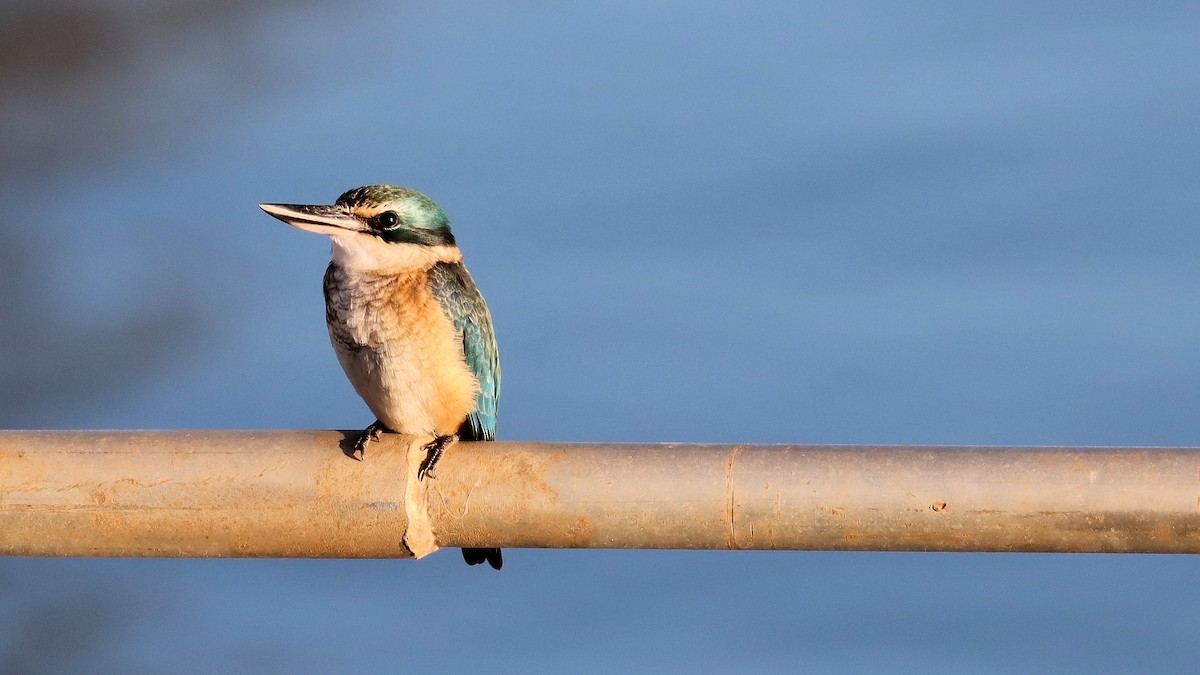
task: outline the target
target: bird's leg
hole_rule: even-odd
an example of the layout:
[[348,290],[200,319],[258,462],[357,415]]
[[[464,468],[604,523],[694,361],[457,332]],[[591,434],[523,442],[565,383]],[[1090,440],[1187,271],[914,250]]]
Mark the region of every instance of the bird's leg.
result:
[[365,458],[365,447],[371,441],[378,441],[380,431],[389,431],[381,421],[377,420],[361,433],[354,445],[352,457],[361,461]]
[[418,481],[423,480],[425,476],[435,477],[434,472],[434,467],[443,454],[446,449],[458,441],[458,435],[450,435],[438,436],[432,441],[423,447],[427,454],[418,471]]

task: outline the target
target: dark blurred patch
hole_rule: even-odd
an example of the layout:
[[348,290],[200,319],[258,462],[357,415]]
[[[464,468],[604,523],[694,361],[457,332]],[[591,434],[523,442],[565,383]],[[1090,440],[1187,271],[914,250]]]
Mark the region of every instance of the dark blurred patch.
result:
[[7,90],[27,87],[37,94],[47,95],[63,91],[76,78],[86,74],[107,71],[118,67],[130,56],[123,52],[116,21],[111,9],[84,5],[66,6],[48,3],[19,7],[0,24],[0,88]]
[[247,25],[270,4],[203,0],[184,4],[161,2],[114,3],[62,2],[10,2],[0,12],[0,175],[51,172],[60,165],[73,166],[150,144],[166,133],[204,123],[209,112],[252,99],[279,64],[272,64],[269,51],[256,43]]

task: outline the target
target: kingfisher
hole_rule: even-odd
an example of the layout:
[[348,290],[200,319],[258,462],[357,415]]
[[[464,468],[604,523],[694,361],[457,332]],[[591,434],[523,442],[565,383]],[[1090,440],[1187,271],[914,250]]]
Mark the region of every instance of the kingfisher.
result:
[[[301,230],[328,235],[332,242],[332,259],[323,278],[327,325],[331,343],[350,382],[377,419],[355,439],[353,457],[363,460],[367,445],[383,431],[430,438],[417,478],[434,477],[434,468],[444,451],[458,440],[494,441],[500,382],[499,356],[489,309],[465,265],[445,212],[428,196],[408,188],[389,185],[370,185],[346,191],[333,205],[259,204],[265,212]],[[503,563],[500,548],[463,548],[463,557],[470,566],[486,562],[499,571]]]

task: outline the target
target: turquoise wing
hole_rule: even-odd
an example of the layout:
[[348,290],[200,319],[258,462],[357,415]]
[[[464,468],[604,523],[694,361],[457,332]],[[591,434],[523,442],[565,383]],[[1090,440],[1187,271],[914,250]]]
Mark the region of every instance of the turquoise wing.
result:
[[429,287],[454,325],[462,344],[465,361],[479,383],[476,411],[470,414],[458,432],[461,440],[495,440],[496,419],[500,385],[500,370],[497,345],[490,313],[482,296],[469,273],[461,263],[438,263],[429,271]]

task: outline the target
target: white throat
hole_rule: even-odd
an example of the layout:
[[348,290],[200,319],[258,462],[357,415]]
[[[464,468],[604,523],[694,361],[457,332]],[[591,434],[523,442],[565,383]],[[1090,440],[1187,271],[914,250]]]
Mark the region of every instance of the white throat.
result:
[[387,243],[371,235],[348,232],[332,235],[332,261],[347,270],[388,273],[428,268],[439,262],[462,262],[462,253],[456,246],[424,246],[407,243]]

